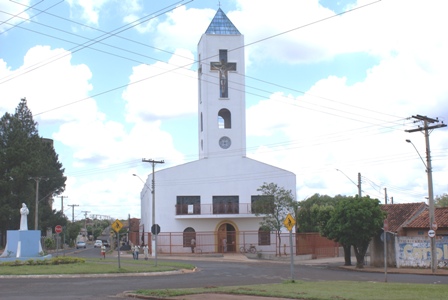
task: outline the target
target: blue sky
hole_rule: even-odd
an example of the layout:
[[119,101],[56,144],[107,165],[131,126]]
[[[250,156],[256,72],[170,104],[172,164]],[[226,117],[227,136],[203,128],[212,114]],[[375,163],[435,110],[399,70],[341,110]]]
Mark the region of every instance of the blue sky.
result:
[[[426,201],[427,187],[425,168],[414,148],[404,140],[411,139],[424,158],[426,153],[423,134],[404,132],[417,126],[409,117],[419,114],[447,121],[448,86],[446,82],[448,66],[448,41],[445,37],[448,21],[444,15],[448,6],[445,1],[389,0],[378,1],[256,0],[221,1],[221,8],[245,37],[246,49],[246,87],[247,153],[249,157],[292,171],[297,175],[297,201],[317,193],[355,195],[357,174],[361,172],[363,193],[384,201],[384,187],[397,203]],[[0,113],[13,112],[22,97],[26,97],[42,136],[52,138],[68,178],[64,202],[66,214],[71,215],[69,204],[75,204],[75,218],[83,219],[83,211],[119,218],[140,217],[140,194],[143,184],[134,174],[145,180],[151,169],[149,164],[142,163],[142,157],[166,161],[157,168],[165,168],[194,160],[198,158],[196,46],[217,10],[219,1],[191,1],[95,0],[41,1],[21,0],[0,2]],[[437,129],[430,135],[435,195],[446,193],[448,186],[448,129]],[[55,208],[60,209],[60,201],[56,199]]]

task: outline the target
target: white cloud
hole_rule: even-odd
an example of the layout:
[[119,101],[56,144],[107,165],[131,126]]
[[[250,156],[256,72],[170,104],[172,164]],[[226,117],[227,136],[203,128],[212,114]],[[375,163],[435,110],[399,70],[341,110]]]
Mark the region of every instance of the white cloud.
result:
[[69,0],[67,1],[70,6],[72,10],[72,14],[76,15],[79,13],[82,19],[91,24],[98,24],[100,11],[104,5],[111,1],[109,0]]
[[194,61],[193,55],[189,51],[183,50],[177,50],[168,63],[158,62],[152,65],[140,65],[133,68],[133,72],[130,77],[130,84],[123,94],[123,99],[127,102],[126,109],[127,113],[126,118],[127,122],[148,121],[152,121],[161,118],[168,118],[187,114],[192,114],[197,112],[197,77],[196,72],[189,70]]
[[[2,109],[12,112],[19,102],[20,98],[26,97],[28,101],[28,106],[34,114],[38,114],[36,121],[43,125],[47,122],[76,120],[78,119],[89,118],[90,113],[96,113],[96,105],[94,101],[88,98],[88,93],[92,88],[89,82],[92,75],[88,67],[83,64],[75,65],[71,63],[71,53],[62,49],[52,49],[48,46],[36,46],[28,50],[25,56],[23,65],[14,71],[5,64],[0,64],[0,73],[5,80],[0,86],[0,90],[4,98],[8,100],[7,105],[2,104]],[[75,105],[71,105],[63,109],[54,110],[54,109],[82,99],[85,99]],[[45,112],[45,114],[39,114]]]
[[155,46],[162,49],[173,50],[181,48],[187,49],[191,51],[196,51],[197,44],[202,34],[204,33],[216,11],[211,9],[196,9],[194,8],[188,9],[184,6],[181,6],[166,14],[166,20],[160,22],[157,26],[157,36],[154,41],[155,42]]
[[2,20],[0,23],[0,34],[7,34],[7,31],[12,27],[29,19],[29,15],[25,8],[30,6],[32,0],[21,0],[17,1],[0,1],[0,11],[4,12],[2,15]]
[[[279,130],[288,137],[289,142],[280,149],[270,146],[267,138],[267,146],[273,150],[276,157],[264,146],[251,155],[256,158],[294,171],[298,177],[298,199],[305,198],[313,193],[330,194],[338,193],[356,194],[356,187],[346,179],[347,183],[341,183],[341,174],[335,171],[338,168],[349,174],[352,180],[357,181],[356,175],[359,171],[364,176],[380,185],[373,187],[363,182],[363,192],[381,199],[386,187],[397,202],[423,201],[426,193],[426,177],[423,164],[415,159],[418,153],[404,140],[409,138],[413,140],[422,156],[426,156],[423,135],[412,135],[403,131],[418,126],[405,118],[418,114],[434,117],[446,117],[446,100],[448,93],[447,86],[439,83],[448,76],[443,68],[434,63],[439,60],[442,66],[446,63],[438,57],[427,57],[424,64],[421,59],[416,59],[404,50],[386,58],[369,71],[365,79],[349,86],[345,79],[331,76],[317,82],[310,88],[309,93],[294,100],[278,93],[248,109],[248,135],[270,135]],[[448,130],[441,129],[431,136],[431,141],[442,155],[440,141],[448,138]],[[437,172],[438,184],[435,184],[435,193],[442,194],[446,189],[444,172]],[[439,158],[439,171],[446,170],[446,165]]]

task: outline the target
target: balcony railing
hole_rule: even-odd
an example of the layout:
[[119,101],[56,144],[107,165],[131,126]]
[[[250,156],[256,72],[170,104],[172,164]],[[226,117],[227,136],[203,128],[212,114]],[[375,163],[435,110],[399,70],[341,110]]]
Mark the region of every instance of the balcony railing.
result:
[[202,215],[225,214],[252,214],[252,205],[249,203],[245,203],[241,204],[237,203],[227,203],[223,204],[190,204],[192,205],[184,204],[176,205],[176,215]]

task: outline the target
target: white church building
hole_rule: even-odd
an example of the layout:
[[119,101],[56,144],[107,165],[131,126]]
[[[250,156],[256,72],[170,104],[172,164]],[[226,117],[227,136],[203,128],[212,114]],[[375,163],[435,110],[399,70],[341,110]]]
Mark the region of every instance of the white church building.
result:
[[[256,216],[251,209],[252,203],[257,200],[260,194],[257,190],[265,183],[275,183],[279,186],[292,191],[294,198],[296,189],[296,176],[292,172],[251,159],[246,157],[245,79],[244,37],[232,23],[220,8],[198,43],[198,134],[199,160],[156,171],[154,177],[150,174],[141,193],[141,216],[140,231],[148,232],[155,223],[162,229],[157,237],[157,253],[191,253],[191,239],[195,238],[195,251],[210,253],[226,251],[235,252],[242,246],[252,244],[259,248],[272,247],[270,238],[259,234],[261,216]],[[148,241],[148,235],[143,235],[146,243],[155,245]],[[149,189],[155,186],[154,195]]]

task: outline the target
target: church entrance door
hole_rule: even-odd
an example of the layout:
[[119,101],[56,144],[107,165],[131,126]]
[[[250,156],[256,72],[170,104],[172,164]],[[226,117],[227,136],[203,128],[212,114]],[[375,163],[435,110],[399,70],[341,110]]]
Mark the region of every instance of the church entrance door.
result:
[[224,223],[219,226],[218,233],[218,252],[221,253],[235,253],[236,251],[236,233],[235,228],[232,224],[228,223]]

